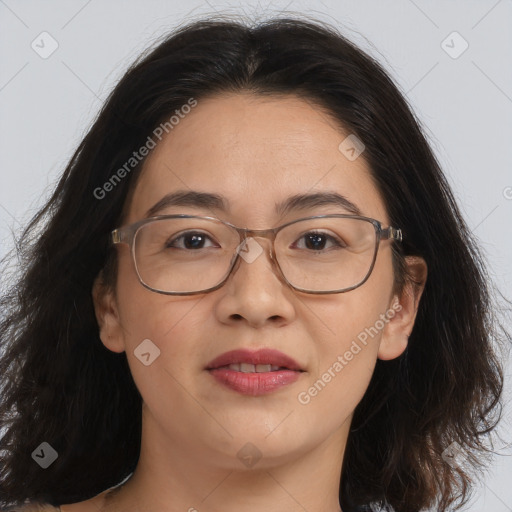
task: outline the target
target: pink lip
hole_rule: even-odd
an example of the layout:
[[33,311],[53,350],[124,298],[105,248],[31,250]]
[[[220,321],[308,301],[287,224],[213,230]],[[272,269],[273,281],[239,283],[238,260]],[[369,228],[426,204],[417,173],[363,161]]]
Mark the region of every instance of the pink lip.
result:
[[[263,349],[256,351],[241,349],[224,353],[209,363],[206,368],[217,381],[233,390],[246,395],[257,396],[272,392],[296,381],[303,371],[298,363],[284,353],[271,349]],[[266,364],[284,367],[276,371],[252,373],[244,373],[227,368],[228,365],[242,362],[253,364]]]
[[256,351],[252,351],[247,349],[239,349],[224,353],[213,360],[207,365],[207,369],[214,369],[236,363],[264,364],[268,364],[283,367],[289,370],[298,371],[302,371],[299,364],[294,360],[282,352],[272,349],[261,349]]

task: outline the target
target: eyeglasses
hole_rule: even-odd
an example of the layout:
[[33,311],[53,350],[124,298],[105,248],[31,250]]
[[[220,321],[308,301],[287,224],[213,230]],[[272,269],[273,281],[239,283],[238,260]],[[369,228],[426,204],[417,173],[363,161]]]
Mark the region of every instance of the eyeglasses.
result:
[[241,257],[249,264],[264,252],[256,238],[267,238],[271,240],[270,258],[277,275],[294,289],[302,292],[316,294],[342,293],[361,286],[370,276],[376,260],[380,240],[402,241],[402,230],[392,227],[383,228],[380,222],[374,219],[361,216],[340,214],[316,216],[298,219],[275,228],[263,230],[251,230],[237,227],[225,221],[210,217],[178,214],[151,217],[111,231],[112,244],[129,244],[136,272],[142,285],[154,292],[171,295],[189,295],[209,292],[220,288],[227,280]]

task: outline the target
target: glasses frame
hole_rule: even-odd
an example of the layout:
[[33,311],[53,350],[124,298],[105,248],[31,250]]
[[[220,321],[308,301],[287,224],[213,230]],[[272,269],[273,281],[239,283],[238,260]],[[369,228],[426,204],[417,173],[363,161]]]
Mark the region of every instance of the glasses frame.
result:
[[[402,233],[401,229],[390,226],[384,229],[381,222],[375,219],[363,216],[348,214],[330,214],[305,217],[291,221],[274,228],[259,230],[254,230],[238,227],[228,222],[214,217],[182,214],[174,214],[149,217],[128,225],[114,229],[111,233],[111,241],[112,245],[127,244],[130,248],[132,259],[136,273],[141,284],[150,291],[166,295],[193,295],[211,292],[218,289],[224,285],[232,273],[240,258],[240,248],[242,243],[249,238],[265,238],[271,241],[270,257],[272,265],[277,270],[277,274],[292,289],[305,293],[322,295],[347,292],[359,287],[367,281],[373,270],[376,260],[380,242],[386,240],[402,241]],[[236,231],[239,236],[240,242],[224,279],[216,285],[204,290],[188,292],[171,292],[153,288],[144,282],[139,273],[135,253],[135,239],[139,230],[146,224],[170,218],[191,218],[211,220],[223,224]],[[350,287],[331,291],[313,291],[296,287],[287,280],[279,264],[275,250],[274,242],[278,232],[291,225],[308,219],[328,218],[347,218],[363,220],[373,225],[375,230],[375,241],[374,252],[371,265],[366,275],[362,281]]]

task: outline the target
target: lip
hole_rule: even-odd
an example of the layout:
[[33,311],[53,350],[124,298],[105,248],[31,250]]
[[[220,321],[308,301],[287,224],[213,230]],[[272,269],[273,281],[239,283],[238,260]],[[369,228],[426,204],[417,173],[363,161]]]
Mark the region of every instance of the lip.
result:
[[[255,351],[241,349],[227,352],[217,357],[207,365],[206,370],[222,385],[244,395],[259,396],[276,391],[298,380],[304,371],[297,362],[285,354],[273,349],[262,349]],[[229,364],[243,363],[278,366],[283,368],[274,371],[245,373],[228,368]]]
[[283,353],[274,349],[262,349],[254,351],[247,349],[237,349],[222,354],[210,362],[207,366],[207,370],[215,369],[237,363],[262,364],[268,364],[282,367],[294,371],[304,371],[295,360]]

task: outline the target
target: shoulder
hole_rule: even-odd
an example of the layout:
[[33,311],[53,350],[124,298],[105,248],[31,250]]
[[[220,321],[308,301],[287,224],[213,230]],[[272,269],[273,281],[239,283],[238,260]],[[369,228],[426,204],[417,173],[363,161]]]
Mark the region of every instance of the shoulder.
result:
[[0,512],[59,512],[60,509],[52,506],[48,504],[29,503],[22,504],[24,505],[0,509]]
[[82,502],[67,504],[63,504],[59,507],[55,507],[49,504],[32,502],[6,508],[0,508],[0,512],[87,512],[94,511],[96,512],[102,508],[103,501],[105,497],[112,489],[107,489],[98,495]]

